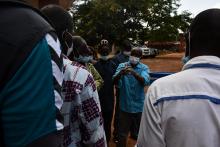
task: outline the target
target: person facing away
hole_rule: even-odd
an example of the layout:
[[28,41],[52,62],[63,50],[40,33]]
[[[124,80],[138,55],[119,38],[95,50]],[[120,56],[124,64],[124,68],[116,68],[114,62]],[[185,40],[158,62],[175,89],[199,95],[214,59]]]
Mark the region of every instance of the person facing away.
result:
[[112,78],[117,68],[115,63],[109,57],[111,50],[108,45],[100,45],[98,49],[98,53],[100,54],[100,58],[96,64],[94,65],[96,69],[100,74],[103,80],[104,80],[104,84],[100,90],[99,93],[99,97],[101,105],[103,117],[104,119],[104,127],[106,135],[107,141],[108,142],[110,141],[111,135],[111,124],[113,115],[114,105],[114,90]]
[[[70,126],[65,127],[64,137],[69,134],[72,135],[68,138],[64,138],[64,143],[70,143],[69,146],[80,146],[85,147],[83,146],[105,147],[107,146],[103,124],[103,120],[102,115],[99,98],[95,82],[91,74],[84,65],[79,62],[82,55],[83,54],[81,50],[88,50],[87,45],[84,39],[79,36],[72,36],[73,44],[73,51],[70,55],[69,58],[73,60],[73,62],[65,67],[64,80],[63,93],[65,97],[63,110],[65,111],[67,108],[72,107],[69,115],[66,121],[70,122]],[[69,114],[64,113],[65,116]]]
[[220,9],[208,9],[198,14],[191,23],[186,40],[187,41],[186,56],[189,60],[183,67],[181,72],[159,79],[152,84],[148,90],[144,107],[137,144],[138,147],[220,147],[220,97],[220,57],[220,46],[219,42],[220,38]]
[[61,93],[60,94],[63,77],[62,71],[63,65],[59,40],[56,35],[54,30],[43,15],[37,10],[29,6],[24,2],[12,0],[0,0],[0,47],[1,49],[0,58],[1,63],[0,66],[0,133],[1,147],[6,146],[11,146],[15,147],[22,146],[36,147],[40,146],[44,147],[48,146],[53,147],[57,147],[61,145],[61,131],[63,128],[62,119],[60,109],[62,104]]
[[[98,95],[95,83],[93,77],[90,73],[85,66],[78,62],[82,55],[82,50],[88,50],[87,45],[85,41],[82,37],[78,36],[72,36],[72,30],[66,29],[69,27],[63,28],[64,24],[71,24],[72,20],[70,14],[62,8],[58,6],[54,5],[48,5],[50,6],[45,6],[42,10],[45,14],[58,29],[60,26],[62,28],[57,30],[59,34],[62,34],[63,47],[66,52],[66,55],[64,61],[64,80],[62,90],[62,94],[64,98],[64,103],[62,107],[62,112],[64,119],[63,144],[64,147],[82,147],[86,146],[90,147],[107,147],[103,123],[103,119],[101,113],[101,109]],[[73,61],[68,60],[69,57]]]
[[121,46],[121,50],[119,54],[115,55],[113,58],[113,60],[117,66],[121,63],[123,63],[129,61],[129,55],[130,57],[132,47],[130,41],[128,40],[124,40],[120,46]]
[[127,139],[131,126],[132,125],[137,125],[134,127],[137,134],[138,134],[139,126],[143,107],[144,101],[144,87],[148,85],[150,83],[149,74],[149,70],[148,66],[140,62],[140,59],[142,55],[142,51],[140,48],[136,48],[131,50],[131,54],[129,58],[129,61],[124,63],[119,64],[119,65],[113,77],[114,83],[119,86],[118,87],[120,91],[119,98],[120,98],[119,109],[120,109],[119,114],[119,142],[117,143],[117,147],[126,147]]

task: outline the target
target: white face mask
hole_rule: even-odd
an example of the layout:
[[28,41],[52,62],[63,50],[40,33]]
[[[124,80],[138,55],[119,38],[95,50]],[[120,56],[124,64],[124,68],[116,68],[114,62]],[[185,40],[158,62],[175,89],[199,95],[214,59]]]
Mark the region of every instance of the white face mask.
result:
[[105,61],[109,60],[108,59],[108,56],[100,56],[100,60],[101,59]]
[[135,65],[139,63],[140,62],[140,58],[134,56],[130,56],[129,59],[129,61],[130,63]]
[[74,57],[75,61],[84,63],[88,63],[90,60],[91,62],[92,56],[81,56],[80,54],[78,58],[75,57],[75,59]]

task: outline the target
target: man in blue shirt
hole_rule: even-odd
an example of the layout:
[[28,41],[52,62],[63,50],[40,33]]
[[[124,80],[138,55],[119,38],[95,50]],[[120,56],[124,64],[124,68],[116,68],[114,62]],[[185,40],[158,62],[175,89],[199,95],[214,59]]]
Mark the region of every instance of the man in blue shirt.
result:
[[137,48],[136,48],[131,51],[131,54],[129,58],[129,61],[124,63],[119,64],[119,65],[114,76],[113,77],[114,83],[119,87],[120,91],[119,97],[120,101],[119,106],[120,110],[119,119],[119,142],[117,143],[117,147],[126,147],[127,137],[128,134],[132,125],[137,125],[135,130],[138,132],[144,101],[144,87],[149,84],[150,81],[149,76],[149,70],[148,66],[145,65],[140,62],[140,59],[142,55],[142,53],[141,49]]

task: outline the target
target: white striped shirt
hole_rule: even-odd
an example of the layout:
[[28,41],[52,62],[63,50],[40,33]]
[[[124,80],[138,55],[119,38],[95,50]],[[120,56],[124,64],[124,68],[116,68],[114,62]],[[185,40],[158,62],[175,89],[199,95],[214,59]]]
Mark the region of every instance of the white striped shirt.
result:
[[220,147],[220,75],[220,58],[213,56],[200,56],[192,59],[183,67],[183,71],[157,80],[150,87],[147,93],[141,123],[138,139],[137,143],[138,147]]

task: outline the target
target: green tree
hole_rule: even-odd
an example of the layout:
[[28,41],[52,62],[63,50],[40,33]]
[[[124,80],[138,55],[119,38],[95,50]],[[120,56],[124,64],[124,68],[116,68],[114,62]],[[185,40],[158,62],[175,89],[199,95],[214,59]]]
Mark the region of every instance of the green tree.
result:
[[134,41],[155,40],[159,41],[164,40],[175,40],[178,34],[178,29],[184,31],[190,21],[190,13],[186,12],[182,14],[177,14],[177,9],[179,6],[179,0],[115,0],[76,0],[73,9],[75,29],[76,34],[80,35],[85,38],[90,45],[96,45],[102,38],[108,39],[112,43],[117,43],[124,39],[128,38]]
[[[148,9],[149,13],[149,17],[148,15],[145,20],[147,23],[147,28],[145,31],[143,40],[144,39],[156,41],[163,41],[176,40],[178,36],[179,30],[183,31],[184,32],[188,26],[191,20],[190,16],[191,14],[187,12],[183,12],[182,14],[178,14],[177,11],[180,5],[179,4],[179,0],[153,0],[150,7]],[[142,32],[142,36],[143,38],[143,34]]]

